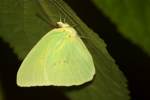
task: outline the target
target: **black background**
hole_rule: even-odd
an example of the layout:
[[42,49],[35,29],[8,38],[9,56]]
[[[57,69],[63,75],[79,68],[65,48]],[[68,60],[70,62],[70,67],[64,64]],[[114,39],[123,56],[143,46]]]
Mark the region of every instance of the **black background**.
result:
[[[112,23],[110,19],[106,16],[99,10],[88,0],[65,0],[77,14],[87,25],[97,33],[99,33],[99,36],[104,40],[107,45],[107,48],[112,57],[116,60],[116,62],[120,67],[120,68],[124,73],[127,78],[131,97],[132,97],[132,100],[150,100],[149,86],[150,84],[150,57],[145,53],[137,46],[133,44],[128,40],[121,36],[115,25],[115,24]],[[20,64],[21,64],[21,60],[20,62],[17,57],[13,52],[9,45],[0,39],[0,68],[1,68],[0,72],[0,76],[2,84],[2,87],[4,90],[6,100],[59,100],[68,100],[68,98],[64,96],[62,92],[58,91],[57,88],[52,87],[34,88],[18,88],[16,85],[16,74]],[[44,93],[42,92],[45,91]]]

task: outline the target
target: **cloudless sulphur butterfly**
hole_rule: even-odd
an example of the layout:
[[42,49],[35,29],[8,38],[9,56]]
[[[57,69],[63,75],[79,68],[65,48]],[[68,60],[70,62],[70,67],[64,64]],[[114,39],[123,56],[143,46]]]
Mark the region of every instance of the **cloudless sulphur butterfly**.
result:
[[39,86],[51,86],[49,85],[58,86],[68,86],[79,85],[83,84],[92,80],[95,74],[95,69],[92,57],[88,50],[81,39],[80,38],[77,34],[76,30],[68,24],[66,23],[61,22],[57,22],[58,27],[60,28],[55,28],[49,32],[43,37],[40,40],[31,50],[22,63],[17,73],[17,85],[22,87]]

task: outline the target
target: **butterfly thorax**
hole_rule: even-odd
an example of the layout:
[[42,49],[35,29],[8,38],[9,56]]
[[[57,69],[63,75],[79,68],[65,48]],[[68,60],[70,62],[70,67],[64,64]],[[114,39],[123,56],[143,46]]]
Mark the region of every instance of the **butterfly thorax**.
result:
[[66,23],[61,22],[57,22],[57,24],[59,28],[56,28],[63,32],[66,32],[68,37],[76,37],[77,35],[77,33],[75,29],[68,24]]

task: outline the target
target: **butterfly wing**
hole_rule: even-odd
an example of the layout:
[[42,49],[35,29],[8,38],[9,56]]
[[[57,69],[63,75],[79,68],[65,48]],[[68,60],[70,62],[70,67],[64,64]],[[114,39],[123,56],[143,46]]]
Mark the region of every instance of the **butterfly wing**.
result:
[[17,74],[17,84],[20,86],[45,86],[49,85],[62,86],[66,86],[79,85],[91,80],[92,80],[93,77],[95,73],[94,65],[90,54],[82,41],[79,37],[75,37],[67,38],[65,37],[67,33],[63,32],[51,31],[38,42],[33,49],[32,49],[23,62]]

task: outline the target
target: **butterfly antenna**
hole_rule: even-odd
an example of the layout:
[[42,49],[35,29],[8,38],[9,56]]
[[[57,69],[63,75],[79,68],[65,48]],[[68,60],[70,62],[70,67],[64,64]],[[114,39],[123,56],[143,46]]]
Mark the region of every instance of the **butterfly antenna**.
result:
[[66,14],[63,19],[63,22],[66,23]]
[[59,21],[62,22],[62,18],[60,12],[59,14],[59,18],[60,16]]

